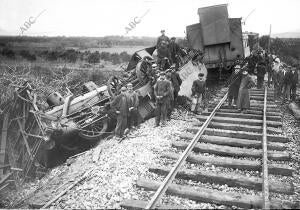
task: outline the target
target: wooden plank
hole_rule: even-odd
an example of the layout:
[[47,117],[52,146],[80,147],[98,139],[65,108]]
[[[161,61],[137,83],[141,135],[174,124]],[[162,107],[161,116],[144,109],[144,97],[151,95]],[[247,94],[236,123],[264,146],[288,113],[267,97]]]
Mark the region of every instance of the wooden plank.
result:
[[[223,123],[238,124],[249,125],[258,126],[262,126],[263,122],[263,120],[251,119],[251,120],[243,118],[237,118],[225,117],[221,117],[215,116],[212,121],[215,122]],[[267,125],[271,127],[277,128],[282,127],[282,122],[274,121],[267,121]],[[205,116],[197,115],[196,117],[200,122],[205,121],[207,117]]]
[[26,149],[31,160],[33,160],[33,158],[30,147],[28,143],[27,138],[24,131],[21,123],[19,119],[17,119],[17,120],[19,127],[19,128],[21,132],[21,134],[23,138],[25,145]]
[[[228,146],[223,146],[206,143],[197,143],[194,148],[193,150],[194,152],[214,154],[222,156],[243,157],[262,158],[263,152],[262,150],[253,149],[239,148]],[[291,157],[290,157],[289,153],[283,152],[268,152],[268,158],[272,160],[281,161],[289,161]],[[172,146],[178,149],[185,150],[188,145],[188,143],[181,141],[177,141],[172,143]]]
[[[244,113],[239,112],[238,109],[233,109],[235,108],[229,109],[222,109],[222,108],[218,110],[218,112],[229,113],[238,113],[243,115],[244,114],[250,114],[261,115],[261,117],[263,113],[262,111],[264,110],[248,110],[244,111]],[[275,116],[280,117],[282,116],[281,112],[269,112],[268,110],[268,116]],[[212,108],[208,108],[208,111],[211,112]]]
[[[199,143],[200,142],[215,144],[220,145],[224,145],[236,147],[252,148],[261,149],[262,147],[261,141],[255,140],[250,140],[235,138],[226,137],[218,136],[212,136],[204,135],[199,139]],[[271,149],[269,150],[283,151],[287,148],[286,144],[274,142],[269,142],[267,147]],[[195,134],[188,133],[184,133],[180,135],[180,139],[185,139],[189,140],[193,138]]]
[[6,174],[1,178],[0,183],[1,186],[5,181],[9,179],[12,174],[12,172]]
[[[176,176],[176,178],[188,180],[192,180],[197,182],[208,183],[213,183],[217,184],[226,185],[225,184],[231,187],[241,187],[249,189],[257,190],[262,191],[262,178],[252,176],[248,177],[244,175],[238,175],[232,172],[225,172],[227,173],[208,171],[204,170],[191,170],[186,168],[182,168]],[[292,183],[293,182],[270,181],[270,190],[271,192],[287,194],[292,195],[294,192],[294,187]],[[158,167],[154,166],[149,168],[149,171],[161,175],[165,175],[169,173],[171,167]]]
[[[202,187],[192,187],[174,184],[171,184],[166,192],[168,194],[190,199],[199,202],[212,203],[220,205],[232,206],[236,206],[242,208],[250,209],[257,208],[262,208],[262,200],[260,196],[256,196],[237,193],[223,192]],[[161,183],[159,182],[140,179],[136,182],[137,187],[144,188],[142,189],[153,191],[158,189]],[[293,203],[288,201],[271,200],[271,209],[289,209],[298,207],[297,203]]]
[[[225,137],[238,138],[252,140],[257,140],[261,141],[262,139],[262,138],[261,134],[257,133],[240,131],[223,130],[219,129],[207,128],[205,131],[204,135],[208,135],[221,136]],[[268,134],[267,137],[268,137],[268,141],[274,142],[285,143],[289,142],[289,139],[286,137],[282,135],[274,135]],[[190,127],[192,128],[188,128],[187,131],[193,133],[197,132],[198,129],[199,131],[199,127]]]
[[[262,120],[263,118],[263,116],[262,115],[252,114],[244,114],[240,112],[231,112],[233,113],[227,112],[217,112],[215,116],[222,117],[238,118],[249,119],[253,119]],[[282,122],[282,118],[279,116],[267,116],[267,120],[270,121]],[[211,113],[209,112],[202,112],[202,115],[207,116]]]
[[[238,124],[226,123],[211,122],[208,127],[209,128],[213,128],[225,130],[239,131],[252,132],[256,132],[261,133],[262,131],[262,126],[254,126]],[[268,132],[269,133],[278,134],[282,134],[282,131],[279,129],[274,128],[270,127],[267,128]],[[201,126],[202,124],[202,122],[198,122],[200,123],[194,123],[194,126]]]
[[[5,163],[6,152],[7,138],[8,131],[9,115],[10,114],[6,113],[3,116],[3,120],[1,134],[0,152],[0,165],[4,165]],[[3,174],[4,172],[4,170],[0,168],[0,178]]]
[[[191,163],[198,164],[205,164],[212,165],[220,167],[230,168],[244,170],[260,171],[262,170],[260,161],[248,160],[244,160],[232,158],[224,157],[218,157],[206,156],[198,154],[196,155],[193,153],[188,156],[187,161]],[[282,164],[269,164],[269,173],[274,174],[286,176],[292,176],[294,169],[286,165]],[[167,153],[162,154],[162,158],[163,157],[176,160],[179,158],[179,155],[175,153],[171,152]]]
[[[135,200],[131,200],[125,199],[120,205],[120,207],[127,209],[134,210],[138,210],[145,209],[147,205],[148,202],[147,201]],[[182,206],[176,205],[170,206],[172,205],[167,205],[157,204],[155,207],[155,209],[184,209],[184,207]]]
[[80,177],[78,180],[74,181],[74,183],[72,184],[64,190],[57,195],[52,199],[45,204],[42,208],[43,209],[48,208],[51,204],[57,200],[67,192],[70,190],[80,182],[87,178],[87,177],[89,174],[93,169],[90,169],[90,170],[86,172],[81,176]]

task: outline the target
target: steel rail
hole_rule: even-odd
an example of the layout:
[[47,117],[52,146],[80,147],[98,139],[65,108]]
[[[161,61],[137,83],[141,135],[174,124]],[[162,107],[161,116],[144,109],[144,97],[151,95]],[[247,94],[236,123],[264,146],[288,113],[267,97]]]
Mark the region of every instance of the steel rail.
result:
[[227,98],[228,92],[225,95],[214,109],[206,120],[190,143],[176,163],[175,165],[167,176],[154,195],[150,201],[147,205],[145,209],[150,209],[155,208],[155,207],[158,202],[162,197],[166,191],[180,169],[184,163],[189,154],[192,150],[202,135],[214,116],[216,112],[221,106]]
[[267,146],[267,126],[266,122],[267,106],[267,87],[265,87],[264,96],[264,101],[263,120],[263,124],[262,143],[263,155],[262,159],[263,165],[263,187],[262,185],[263,193],[263,209],[270,209],[269,195],[269,191],[268,172],[268,165]]

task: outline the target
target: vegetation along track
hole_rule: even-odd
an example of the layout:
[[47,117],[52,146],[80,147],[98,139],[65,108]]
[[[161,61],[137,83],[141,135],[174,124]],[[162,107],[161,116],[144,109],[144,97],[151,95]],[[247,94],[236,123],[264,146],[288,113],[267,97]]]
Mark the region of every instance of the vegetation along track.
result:
[[[150,201],[132,200],[126,200],[120,205],[126,209],[145,208],[180,208],[180,206],[175,206],[160,202],[165,193],[171,195],[189,199],[197,202],[214,204],[237,208],[263,208],[268,209],[297,208],[298,204],[288,200],[284,196],[294,194],[294,185],[288,178],[292,176],[293,170],[289,165],[290,155],[286,152],[288,139],[282,132],[282,117],[279,110],[273,100],[274,91],[270,89],[250,89],[251,108],[243,113],[224,104],[227,94],[225,90],[218,95],[219,103],[210,105],[207,111],[197,117],[199,121],[182,134],[180,140],[172,142],[173,151],[162,154],[162,159],[177,160],[176,165],[159,167],[154,166],[149,168],[149,172],[166,177],[161,182],[139,178],[136,183],[136,187],[149,191],[156,191]],[[208,170],[207,166],[221,170]],[[229,190],[221,190],[225,188]]]

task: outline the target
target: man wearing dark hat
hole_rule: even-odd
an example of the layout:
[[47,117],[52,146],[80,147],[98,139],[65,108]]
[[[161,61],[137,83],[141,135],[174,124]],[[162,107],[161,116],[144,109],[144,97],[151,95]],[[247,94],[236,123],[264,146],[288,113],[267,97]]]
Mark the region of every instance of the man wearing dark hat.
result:
[[234,99],[234,103],[236,106],[237,102],[238,94],[241,81],[242,75],[242,73],[240,65],[236,65],[231,77],[231,81],[229,85],[228,94],[228,106],[230,107],[232,106],[232,102]]
[[266,66],[265,55],[264,57],[263,52],[260,52],[257,65],[257,89],[261,89],[263,85],[264,79],[264,77],[266,73],[267,64]]
[[180,91],[180,87],[182,83],[182,78],[181,80],[179,73],[178,75],[178,70],[174,69],[172,69],[171,72],[171,79],[174,89],[174,106],[176,105],[179,91]]
[[121,89],[121,93],[115,97],[111,104],[112,109],[115,110],[115,111],[117,115],[117,124],[115,129],[115,133],[117,137],[122,138],[125,130],[127,127],[127,120],[129,108],[128,105],[128,99],[126,95],[126,87],[122,87]]
[[169,38],[165,35],[165,30],[161,30],[161,34],[163,34],[159,37],[158,37],[156,46],[157,50],[159,48],[162,41],[165,41],[167,45],[168,46],[170,42]]
[[290,90],[291,100],[294,101],[296,100],[296,89],[298,81],[298,71],[297,73],[296,65],[294,65],[291,70],[291,86]]
[[206,89],[206,83],[204,79],[204,75],[203,73],[199,73],[198,75],[198,79],[193,82],[192,89],[192,95],[193,99],[192,100],[192,104],[191,111],[195,113],[196,115],[198,112],[198,111],[202,112],[203,104],[204,97]]
[[159,66],[160,70],[164,71],[165,70],[169,68],[170,66],[171,57],[170,50],[166,41],[161,41],[161,43],[157,50],[157,54],[158,58],[157,62]]
[[167,105],[169,97],[170,91],[171,91],[170,82],[165,80],[165,73],[163,72],[161,72],[159,77],[154,87],[154,93],[156,100],[156,116],[155,120],[156,126],[159,126],[160,122],[161,121],[162,121],[162,125],[165,125],[167,114]]
[[175,42],[176,38],[174,37],[172,37],[169,46],[171,57],[171,63],[174,64],[175,64],[175,69],[177,70],[179,67],[179,56],[178,58],[180,51],[181,53],[181,49],[177,43]]
[[254,82],[246,69],[243,69],[242,72],[242,76],[241,83],[239,88],[237,105],[238,109],[242,112],[250,108],[250,101],[249,90],[253,85],[254,87]]

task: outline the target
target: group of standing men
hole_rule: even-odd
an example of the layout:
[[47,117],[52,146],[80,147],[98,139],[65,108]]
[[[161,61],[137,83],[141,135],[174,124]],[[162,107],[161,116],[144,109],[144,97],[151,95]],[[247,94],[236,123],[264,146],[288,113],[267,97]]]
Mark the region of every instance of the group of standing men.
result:
[[272,67],[272,74],[275,92],[275,98],[276,100],[280,99],[281,96],[282,98],[282,104],[283,104],[287,101],[285,100],[291,101],[295,101],[296,99],[296,90],[298,82],[298,74],[297,67],[295,66],[286,66],[286,68],[282,68],[284,67],[280,64],[280,62],[279,58],[276,58]]
[[229,83],[228,98],[228,106],[232,108],[232,103],[234,100],[234,106],[241,112],[243,112],[250,108],[250,99],[249,90],[253,85],[254,87],[254,82],[252,78],[248,73],[248,69],[244,68],[242,69],[240,65],[236,65],[233,73],[231,78],[232,78],[230,85]]
[[129,129],[138,126],[138,110],[139,100],[137,92],[134,91],[131,83],[128,83],[126,87],[124,86],[120,89],[121,93],[114,98],[111,103],[111,107],[116,114],[117,116],[117,124],[115,129],[115,133],[117,137],[122,138],[124,134],[125,129],[128,127]]
[[159,66],[160,70],[165,70],[169,68],[172,64],[175,64],[175,69],[177,70],[179,67],[179,54],[181,54],[183,53],[181,49],[177,43],[175,42],[177,38],[173,37],[170,40],[169,37],[165,35],[165,30],[161,30],[161,35],[162,36],[158,37],[156,45],[157,50],[157,54],[158,58],[157,62]]

